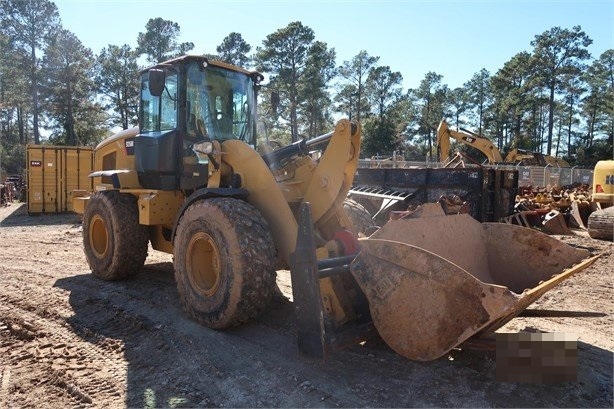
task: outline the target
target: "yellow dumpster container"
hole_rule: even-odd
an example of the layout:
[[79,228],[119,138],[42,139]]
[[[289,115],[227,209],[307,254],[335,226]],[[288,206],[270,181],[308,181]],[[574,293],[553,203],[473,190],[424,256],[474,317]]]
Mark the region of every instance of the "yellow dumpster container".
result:
[[83,190],[92,191],[92,179],[88,177],[93,168],[93,149],[88,147],[37,145],[27,145],[27,204],[29,213],[48,213],[72,211],[72,190]]

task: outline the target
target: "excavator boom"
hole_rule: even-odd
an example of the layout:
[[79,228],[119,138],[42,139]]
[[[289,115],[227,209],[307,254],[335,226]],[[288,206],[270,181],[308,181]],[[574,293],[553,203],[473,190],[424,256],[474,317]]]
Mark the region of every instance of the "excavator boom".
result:
[[497,148],[489,139],[476,134],[465,131],[454,131],[450,129],[446,121],[442,120],[439,125],[437,131],[437,145],[440,151],[440,162],[447,162],[449,158],[450,138],[453,138],[460,142],[473,147],[481,151],[487,157],[489,164],[499,163],[503,161],[501,154]]

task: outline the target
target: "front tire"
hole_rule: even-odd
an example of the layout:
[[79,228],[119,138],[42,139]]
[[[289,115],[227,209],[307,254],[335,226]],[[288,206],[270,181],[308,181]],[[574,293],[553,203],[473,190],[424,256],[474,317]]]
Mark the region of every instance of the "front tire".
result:
[[143,266],[147,255],[148,239],[147,228],[139,224],[137,201],[133,195],[120,193],[116,191],[102,191],[94,194],[89,200],[83,215],[83,240],[86,257],[92,273],[101,279],[109,281],[127,278],[137,274]]
[[236,199],[226,198],[215,198],[197,201],[188,208],[182,216],[178,225],[174,245],[174,269],[180,299],[185,311],[194,319],[210,328],[226,328],[244,323],[266,308],[275,288],[275,249],[267,223],[258,211],[252,205]]

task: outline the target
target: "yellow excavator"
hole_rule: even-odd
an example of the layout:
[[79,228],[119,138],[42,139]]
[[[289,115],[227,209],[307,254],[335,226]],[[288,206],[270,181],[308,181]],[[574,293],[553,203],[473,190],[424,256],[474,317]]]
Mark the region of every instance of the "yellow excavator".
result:
[[[154,249],[173,254],[174,274],[180,300],[187,314],[209,328],[221,329],[242,324],[264,311],[276,287],[276,270],[290,267],[299,351],[322,357],[339,348],[379,334],[395,350],[409,359],[434,360],[468,339],[488,335],[522,311],[545,291],[595,261],[588,251],[573,248],[538,232],[515,225],[481,224],[467,215],[445,216],[442,211],[426,206],[411,218],[389,222],[370,237],[359,236],[344,204],[357,168],[361,139],[361,127],[342,118],[330,133],[276,148],[258,138],[256,101],[263,75],[201,56],[182,56],[141,71],[139,127],[119,132],[100,143],[95,149],[94,192],[74,192],[73,207],[83,215],[83,246],[90,269],[99,279],[116,280],[136,275],[146,260],[149,242]],[[321,156],[310,154],[320,148]]]
[[490,139],[462,128],[457,131],[450,129],[446,121],[442,120],[437,129],[437,144],[440,154],[440,162],[445,163],[449,160],[450,138],[451,138],[480,150],[487,158],[489,164],[503,163],[514,164],[520,164],[532,166],[539,166],[570,167],[570,165],[563,159],[535,152],[514,148],[503,158],[498,148],[494,145]]
[[514,148],[505,156],[505,163],[509,163],[533,166],[546,166],[548,165],[554,167],[571,167],[569,163],[563,159],[549,155],[538,153],[516,148]]

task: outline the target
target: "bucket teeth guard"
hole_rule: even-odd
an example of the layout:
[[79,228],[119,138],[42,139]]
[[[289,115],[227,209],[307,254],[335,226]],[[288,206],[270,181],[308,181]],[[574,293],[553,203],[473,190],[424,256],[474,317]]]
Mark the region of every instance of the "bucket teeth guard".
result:
[[350,266],[351,271],[368,300],[374,325],[385,342],[398,353],[410,359],[423,361],[437,359],[471,337],[490,334],[518,315],[546,292],[566,278],[592,264],[598,256],[593,256],[587,251],[574,248],[535,230],[509,224],[489,223],[482,224],[467,215],[444,216],[432,215],[426,217],[391,221],[368,239],[363,241],[360,253]]

